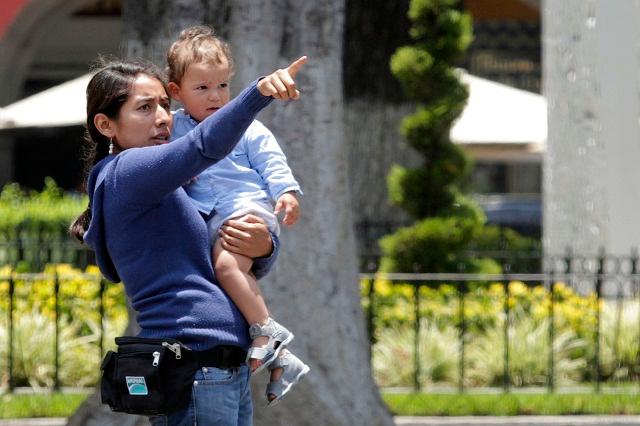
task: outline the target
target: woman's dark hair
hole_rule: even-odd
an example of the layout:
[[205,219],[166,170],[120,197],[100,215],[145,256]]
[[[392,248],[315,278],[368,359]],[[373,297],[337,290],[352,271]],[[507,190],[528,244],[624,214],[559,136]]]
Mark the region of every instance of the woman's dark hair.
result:
[[[101,113],[112,119],[117,119],[121,108],[128,98],[133,83],[138,75],[144,74],[157,79],[166,87],[164,77],[159,68],[149,61],[139,59],[133,60],[107,60],[100,57],[94,68],[97,70],[88,84],[86,92],[87,108],[87,114],[85,138],[83,149],[84,171],[84,185],[86,190],[86,180],[92,167],[109,154],[109,139],[98,130],[94,123],[95,116]],[[91,205],[70,225],[69,233],[82,242],[85,233],[91,220]]]

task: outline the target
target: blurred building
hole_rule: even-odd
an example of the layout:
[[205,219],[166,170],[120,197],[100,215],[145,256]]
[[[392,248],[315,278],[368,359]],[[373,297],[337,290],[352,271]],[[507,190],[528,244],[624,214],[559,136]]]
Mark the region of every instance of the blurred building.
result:
[[[0,93],[0,108],[19,100],[87,73],[90,63],[95,60],[97,53],[108,55],[118,53],[122,23],[120,17],[121,1],[51,0],[3,0],[0,4],[0,73],[3,84]],[[28,187],[41,188],[45,176],[52,176],[64,188],[76,188],[80,180],[80,170],[79,149],[84,131],[80,125],[41,128],[28,128],[0,131],[0,186],[8,181],[16,181]],[[62,106],[58,105],[44,105],[41,110],[33,110],[33,116],[37,117]]]
[[[541,19],[540,2],[535,0],[523,1],[464,0],[465,8],[473,15],[474,29],[474,40],[465,58],[464,67],[470,74],[536,94],[541,94]],[[490,221],[512,227],[528,235],[541,236],[541,224],[542,160],[546,138],[546,113],[543,141],[535,134],[537,140],[513,140],[511,144],[486,141],[482,144],[468,144],[467,152],[476,160],[471,182],[473,188]],[[521,118],[526,121],[528,114],[536,113],[527,108],[517,110]],[[508,128],[510,121],[505,118],[503,125]]]

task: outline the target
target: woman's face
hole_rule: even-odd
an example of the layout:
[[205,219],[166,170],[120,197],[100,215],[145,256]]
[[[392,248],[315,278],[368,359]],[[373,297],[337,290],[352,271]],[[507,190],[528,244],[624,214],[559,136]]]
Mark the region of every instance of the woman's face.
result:
[[113,136],[105,135],[113,138],[116,145],[122,149],[158,145],[168,143],[172,124],[172,117],[170,111],[170,100],[161,82],[156,79],[145,74],[139,74],[133,82],[128,98],[121,108],[117,119],[113,120],[109,119],[112,128]]

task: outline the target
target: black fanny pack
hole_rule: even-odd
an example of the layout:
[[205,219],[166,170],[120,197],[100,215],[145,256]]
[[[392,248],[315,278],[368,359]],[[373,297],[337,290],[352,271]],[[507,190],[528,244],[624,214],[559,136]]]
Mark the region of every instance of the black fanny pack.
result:
[[118,337],[114,340],[118,346],[117,352],[109,351],[102,362],[101,396],[103,404],[108,404],[113,411],[142,415],[164,415],[186,408],[190,401],[195,372],[200,367],[232,368],[242,365],[246,358],[246,351],[236,346],[218,346],[210,350],[198,352],[193,351],[175,339],[154,339],[135,337]]
[[188,348],[175,339],[151,339],[135,337],[118,337],[114,340],[118,346],[117,352],[109,351],[102,362],[101,398],[103,403],[108,404],[113,411],[144,415],[164,415],[187,407],[191,397],[191,388],[198,365],[197,356]]

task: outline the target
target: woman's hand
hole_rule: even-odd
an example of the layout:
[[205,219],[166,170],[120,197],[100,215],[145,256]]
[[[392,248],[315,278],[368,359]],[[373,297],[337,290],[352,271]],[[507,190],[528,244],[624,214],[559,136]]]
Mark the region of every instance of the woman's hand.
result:
[[260,92],[263,96],[271,96],[276,99],[287,100],[297,100],[300,96],[299,89],[298,91],[294,80],[298,72],[307,61],[307,57],[303,56],[284,69],[279,69],[259,81],[257,87]]
[[252,258],[262,257],[270,255],[273,250],[273,245],[270,232],[262,219],[251,214],[248,214],[237,219],[232,219],[225,222],[219,231],[222,246],[225,250]]

